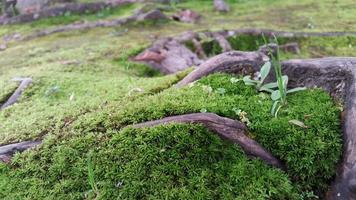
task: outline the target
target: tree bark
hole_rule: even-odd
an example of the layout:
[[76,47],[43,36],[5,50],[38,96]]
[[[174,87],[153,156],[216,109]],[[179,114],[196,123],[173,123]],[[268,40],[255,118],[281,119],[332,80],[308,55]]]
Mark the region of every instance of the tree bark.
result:
[[110,20],[105,20],[93,22],[76,23],[57,27],[50,29],[46,29],[26,36],[21,39],[22,40],[29,40],[40,37],[46,36],[51,34],[70,31],[79,30],[83,30],[90,29],[98,27],[110,27],[117,26],[129,23],[136,21],[153,20],[161,20],[168,19],[161,11],[157,10],[152,10],[145,13],[139,12],[125,18],[121,18]]
[[[330,93],[335,98],[344,101],[345,107],[343,114],[342,126],[343,132],[343,157],[337,171],[337,175],[327,196],[328,199],[356,199],[356,108],[356,57],[327,57],[329,58],[309,59],[295,59],[282,62],[282,73],[289,76],[289,87],[305,86],[309,88],[313,88],[317,87],[322,88]],[[209,74],[218,72],[235,73],[239,73],[243,74],[244,71],[251,73],[259,71],[259,67],[262,66],[263,59],[258,59],[259,52],[249,53],[254,59],[246,59],[251,57],[242,52],[229,52],[214,57],[208,60],[197,69],[192,72],[185,78],[176,85],[179,87],[183,86],[200,78]],[[275,80],[273,73],[270,73],[267,82]],[[243,64],[247,60],[249,65]],[[230,55],[234,53],[236,57]],[[243,68],[247,66],[247,70]]]
[[220,54],[209,59],[198,67],[179,82],[175,85],[178,87],[181,87],[199,79],[212,73],[219,72],[231,73],[236,74],[252,74],[259,70],[262,65],[270,59],[264,54],[259,52],[248,52],[233,51]]
[[23,78],[18,80],[22,81],[21,82],[19,86],[6,102],[0,107],[0,110],[5,109],[7,107],[12,105],[17,102],[21,95],[23,91],[24,90],[32,83],[32,79],[30,78]]
[[41,141],[27,141],[23,142],[17,143],[1,146],[0,147],[0,161],[3,162],[8,163],[10,162],[13,155],[17,152],[22,152],[26,150],[34,147],[41,144],[43,142]]
[[202,46],[200,42],[195,38],[192,39],[192,40],[195,50],[195,52],[199,57],[200,58],[204,60],[206,60],[208,58],[204,51]]
[[214,8],[216,11],[223,12],[228,12],[230,11],[230,7],[228,6],[224,0],[214,0]]
[[[140,54],[133,58],[134,61],[140,61],[145,63],[165,74],[169,74],[178,72],[186,69],[193,66],[199,66],[202,62],[195,53],[194,53],[185,46],[176,40],[169,38],[167,39],[162,39],[157,41],[149,48]],[[151,57],[144,56],[149,54],[147,53],[152,51],[151,55],[156,54],[154,57],[150,56]],[[160,60],[154,59],[160,57]]]
[[219,33],[214,33],[213,36],[214,38],[219,44],[222,49],[222,52],[226,52],[231,51],[233,50],[230,44],[223,35],[217,34]]
[[136,128],[151,127],[163,124],[176,123],[199,123],[203,124],[210,130],[218,134],[222,138],[232,142],[239,145],[248,155],[259,158],[267,163],[272,166],[285,170],[285,166],[283,165],[281,161],[276,158],[268,151],[255,141],[250,138],[246,135],[248,131],[244,123],[227,118],[219,116],[215,114],[211,113],[194,113],[192,114],[188,114],[176,116],[168,117],[159,120],[151,121],[134,125],[132,126]]

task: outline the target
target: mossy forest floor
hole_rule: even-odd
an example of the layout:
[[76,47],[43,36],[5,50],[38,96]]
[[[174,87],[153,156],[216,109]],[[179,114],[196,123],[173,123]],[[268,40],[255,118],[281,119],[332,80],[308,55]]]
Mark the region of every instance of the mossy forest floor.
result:
[[[20,141],[41,139],[45,141],[39,148],[16,155],[10,164],[0,164],[0,199],[311,199],[324,194],[335,173],[336,165],[341,156],[340,107],[322,90],[314,88],[288,96],[288,106],[282,109],[278,118],[270,117],[271,100],[267,94],[259,93],[242,82],[231,83],[232,75],[218,74],[205,77],[193,85],[178,89],[171,86],[187,74],[189,70],[178,74],[165,76],[141,64],[130,62],[127,57],[136,54],[149,45],[155,38],[178,34],[188,30],[196,31],[247,28],[267,28],[286,31],[356,31],[355,8],[352,0],[334,1],[251,0],[229,1],[232,11],[225,15],[213,11],[212,1],[193,0],[177,4],[174,8],[184,7],[193,9],[203,15],[201,22],[195,25],[175,22],[145,23],[135,23],[113,28],[97,28],[89,30],[60,33],[28,41],[10,42],[7,49],[0,52],[0,106],[18,85],[10,80],[15,77],[32,77],[34,83],[25,92],[18,103],[0,112],[0,144],[7,144]],[[249,126],[250,136],[289,166],[286,172],[270,167],[260,160],[247,157],[239,147],[221,139],[201,125],[174,124],[142,129],[134,129],[125,126],[135,123],[158,119],[167,116],[197,112],[210,112],[237,120],[236,109],[244,110],[251,122]],[[288,39],[300,43],[301,54],[283,54],[282,59],[330,56],[356,56],[356,36],[319,37]],[[127,16],[141,5],[131,5],[91,15],[58,17],[21,25],[0,26],[0,36],[17,33],[24,34],[61,24],[71,23],[80,19],[93,20]],[[235,50],[256,50],[262,42],[260,37],[242,36],[230,39]],[[205,43],[206,51],[212,55],[220,52],[214,43]],[[302,120],[308,128],[304,129],[288,122],[293,119]],[[212,92],[207,91],[206,87],[212,87]]]

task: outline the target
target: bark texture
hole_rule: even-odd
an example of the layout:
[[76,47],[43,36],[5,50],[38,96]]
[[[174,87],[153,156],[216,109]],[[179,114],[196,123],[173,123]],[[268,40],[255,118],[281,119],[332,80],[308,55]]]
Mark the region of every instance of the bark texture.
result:
[[13,155],[17,152],[22,152],[26,150],[34,147],[41,144],[43,142],[39,141],[26,141],[24,142],[16,143],[3,146],[0,146],[0,161],[3,162],[8,163],[10,162]]
[[19,86],[6,102],[0,107],[0,110],[5,109],[5,108],[10,106],[17,102],[21,95],[23,91],[24,90],[32,83],[32,79],[30,78],[23,78],[18,80],[21,81],[21,82]]
[[[200,42],[207,38],[209,38],[217,41],[225,53],[226,52],[233,50],[227,39],[228,37],[242,35],[252,35],[261,36],[262,34],[268,37],[276,36],[279,37],[295,38],[304,37],[311,37],[316,36],[325,37],[347,35],[356,35],[356,32],[338,32],[316,33],[294,32],[285,32],[262,29],[238,29],[236,30],[228,30],[212,32],[200,32],[198,33],[189,31],[171,38],[163,38],[153,43],[153,45],[132,60],[145,62],[147,64],[165,74],[174,73],[192,66],[199,66],[203,62],[199,59],[206,60],[206,55],[202,47]],[[287,44],[279,46],[282,51],[294,53],[300,53],[299,46],[297,43],[287,43]],[[175,47],[171,54],[167,56],[168,53],[172,46],[167,48],[169,41],[173,41]],[[192,42],[195,51],[193,52],[184,45],[188,42]],[[262,47],[257,51],[267,55],[268,51],[267,47]],[[167,57],[164,64],[156,61],[158,57],[163,60],[161,57]],[[269,44],[268,47],[274,49],[277,48],[276,44]],[[149,55],[148,57],[142,56],[145,54]],[[156,53],[146,53],[150,51]]]
[[222,52],[227,52],[233,50],[230,44],[223,35],[216,33],[214,33],[213,36],[214,38],[219,44],[222,49]]
[[212,73],[219,72],[223,72],[237,74],[252,74],[259,70],[262,65],[270,59],[264,54],[259,52],[248,52],[234,51],[230,51],[213,57],[209,59],[198,67],[179,82],[175,85],[178,87],[181,87],[197,80]]
[[163,124],[174,123],[200,123],[206,126],[210,130],[216,133],[222,138],[232,142],[239,145],[245,152],[247,154],[251,156],[256,157],[261,159],[270,165],[277,167],[281,169],[285,169],[284,165],[268,151],[255,141],[250,138],[246,135],[248,131],[244,123],[227,118],[219,116],[215,114],[211,113],[194,113],[192,114],[188,114],[176,116],[168,117],[159,120],[142,123],[134,125],[132,126],[136,128],[151,127]]
[[190,67],[200,65],[202,62],[195,53],[194,53],[184,45],[176,40],[169,38],[165,38],[167,39],[162,39],[157,41],[149,48],[140,54],[133,58],[134,61],[140,61],[145,63],[165,74],[169,74],[184,70]]
[[343,99],[345,107],[344,114],[344,118],[342,123],[343,135],[343,157],[338,169],[336,178],[327,196],[328,199],[342,199],[352,200],[356,199],[356,117],[356,58],[333,58],[329,58],[298,60],[291,60],[283,62],[283,73],[292,78],[290,83],[292,87],[303,85],[310,87],[320,87],[330,92],[334,96]]
[[[305,86],[311,88],[317,87],[322,88],[330,93],[335,99],[343,100],[345,104],[344,117],[342,122],[343,136],[343,157],[337,171],[337,175],[327,196],[328,199],[343,199],[351,200],[356,199],[356,107],[356,57],[327,57],[329,58],[307,59],[300,59],[290,60],[282,62],[282,68],[283,74],[288,75],[289,79],[289,87]],[[183,86],[200,78],[209,74],[217,72],[235,73],[239,73],[243,74],[247,71],[251,73],[259,71],[259,67],[262,66],[263,59],[258,59],[259,52],[237,52],[233,51],[216,56],[207,61],[177,84],[178,87]],[[273,73],[272,72],[266,81],[274,81]],[[252,54],[253,59],[250,59]]]

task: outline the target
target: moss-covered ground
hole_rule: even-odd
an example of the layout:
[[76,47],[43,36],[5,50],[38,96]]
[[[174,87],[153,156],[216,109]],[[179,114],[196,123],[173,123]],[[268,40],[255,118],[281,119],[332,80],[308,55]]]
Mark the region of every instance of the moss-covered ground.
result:
[[[0,145],[25,140],[44,139],[44,144],[37,149],[17,155],[10,165],[0,164],[0,199],[116,199],[305,199],[313,193],[322,195],[335,172],[335,166],[341,153],[341,142],[338,109],[326,93],[318,89],[305,91],[288,96],[288,107],[283,109],[277,119],[270,117],[271,101],[267,95],[256,93],[253,88],[244,86],[242,82],[230,83],[230,75],[215,75],[205,78],[193,86],[180,89],[170,88],[188,72],[175,75],[164,76],[142,65],[128,61],[128,57],[137,53],[152,42],[157,37],[177,34],[187,30],[215,30],[257,27],[281,30],[314,31],[356,31],[353,0],[315,2],[310,0],[295,1],[269,0],[229,1],[233,11],[227,15],[212,11],[212,1],[187,1],[173,7],[189,7],[203,14],[202,21],[196,25],[171,22],[152,24],[133,24],[117,27],[60,33],[28,41],[10,42],[7,49],[0,52],[0,106],[18,85],[10,80],[15,77],[30,76],[34,81],[33,85],[24,92],[20,102],[0,112]],[[124,128],[131,124],[178,114],[206,111],[239,120],[234,109],[246,111],[250,120],[250,135],[288,165],[288,171],[284,172],[268,166],[259,160],[248,158],[239,147],[221,140],[213,133],[198,125],[173,125],[142,129]],[[283,58],[302,58],[328,56],[356,56],[356,36],[351,36],[292,39],[300,44],[301,55],[283,54]],[[0,36],[17,33],[25,35],[34,31],[80,20],[94,20],[128,16],[139,4],[83,16],[70,15],[26,24],[0,27]],[[230,39],[234,48],[240,50],[255,50],[261,42],[261,37],[242,36]],[[88,158],[91,154],[94,170],[94,180],[97,190],[91,188],[88,173]],[[303,121],[309,128],[304,129],[287,122],[292,119]],[[220,50],[207,43],[207,53],[216,54]],[[208,94],[202,85],[213,87],[213,92]]]

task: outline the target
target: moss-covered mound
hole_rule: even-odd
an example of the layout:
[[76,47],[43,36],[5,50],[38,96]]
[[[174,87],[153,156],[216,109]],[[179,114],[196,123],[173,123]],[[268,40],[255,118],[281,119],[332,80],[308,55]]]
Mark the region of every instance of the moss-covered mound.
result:
[[[10,166],[0,165],[0,199],[81,199],[85,198],[112,199],[284,199],[295,199],[308,192],[324,192],[329,181],[335,173],[335,167],[341,152],[341,138],[339,130],[339,111],[327,94],[319,89],[309,90],[293,94],[288,97],[288,106],[281,111],[278,119],[270,116],[271,100],[267,94],[256,92],[253,87],[245,86],[242,82],[232,83],[230,75],[215,74],[203,79],[193,85],[181,89],[171,88],[155,95],[139,98],[131,102],[121,103],[106,107],[99,113],[90,113],[75,121],[69,130],[63,129],[63,133],[48,137],[40,149],[17,155]],[[239,109],[246,112],[251,123],[249,126],[250,136],[287,164],[288,170],[284,172],[269,166],[257,159],[248,158],[238,146],[222,140],[201,125],[182,125],[174,124],[142,129],[124,128],[129,124],[162,118],[166,116],[206,111],[239,120],[235,112]],[[94,168],[94,191],[89,182],[88,168],[92,164]],[[293,119],[303,121],[308,128],[304,128],[288,123]],[[88,154],[91,150],[92,163],[88,163]]]

